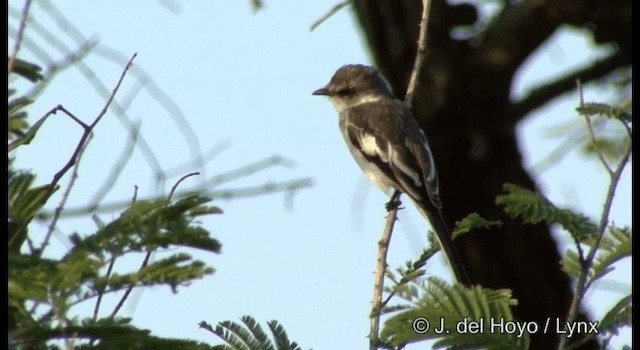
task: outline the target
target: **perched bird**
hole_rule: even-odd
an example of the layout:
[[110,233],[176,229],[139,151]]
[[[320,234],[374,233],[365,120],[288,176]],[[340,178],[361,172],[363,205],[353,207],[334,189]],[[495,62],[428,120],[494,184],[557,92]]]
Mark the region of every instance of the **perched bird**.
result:
[[469,278],[452,242],[451,234],[443,220],[438,177],[432,154],[426,138],[409,109],[403,102],[395,98],[386,82],[375,68],[363,65],[345,65],[337,70],[326,86],[313,92],[313,95],[328,96],[339,114],[339,126],[348,147],[356,161],[372,183],[381,190],[389,195],[399,191],[408,195],[422,215],[431,223],[440,244],[459,282],[470,285]]

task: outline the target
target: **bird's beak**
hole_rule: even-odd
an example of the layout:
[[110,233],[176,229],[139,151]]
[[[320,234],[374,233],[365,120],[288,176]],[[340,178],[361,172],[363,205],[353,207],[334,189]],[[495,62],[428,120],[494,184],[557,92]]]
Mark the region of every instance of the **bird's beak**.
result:
[[329,90],[326,88],[322,88],[313,92],[312,95],[319,95],[328,96],[329,94]]

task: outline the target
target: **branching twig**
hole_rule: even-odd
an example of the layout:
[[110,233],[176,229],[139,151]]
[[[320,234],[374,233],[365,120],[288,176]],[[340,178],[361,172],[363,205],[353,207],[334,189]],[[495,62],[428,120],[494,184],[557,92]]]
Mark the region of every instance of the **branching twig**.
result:
[[[396,191],[392,196],[390,204],[395,204],[389,211],[382,237],[379,242],[375,275],[374,289],[370,324],[369,345],[370,350],[378,350],[379,336],[380,316],[382,308],[382,296],[384,288],[384,276],[387,264],[386,260],[388,248],[390,242],[394,224],[396,219],[399,202],[395,203],[398,199],[401,193]],[[404,102],[408,109],[412,107],[413,96],[419,77],[420,71],[426,55],[426,44],[430,7],[430,0],[423,0],[423,9],[420,24],[420,31],[418,41],[418,48]]]
[[[102,299],[104,295],[107,284],[105,282],[105,286],[98,291],[97,296],[96,304],[94,308],[93,321],[96,322],[98,314]],[[109,263],[109,265],[105,276],[105,280],[108,281],[111,275],[117,256],[113,255],[112,256]],[[138,190],[138,186],[134,184],[134,190],[133,195],[131,201],[131,205],[135,204],[137,198]],[[94,340],[93,338],[90,342],[90,345],[92,345]]]
[[[48,1],[41,1],[37,4],[44,9],[46,14],[50,16],[63,32],[67,33],[72,40],[79,46],[84,45],[87,41],[75,24],[68,20],[60,10],[52,3]],[[79,71],[99,95],[105,98],[109,96],[110,92],[107,86],[97,79],[95,71],[81,60],[72,66]],[[144,137],[140,136],[137,144],[148,164],[155,173],[162,173],[162,169],[159,161],[148,143]],[[134,123],[130,119],[120,104],[114,101],[112,105],[113,111],[117,119],[126,130],[132,135],[136,132]],[[50,31],[46,30],[39,33],[47,42],[64,54],[68,54],[73,51],[63,42],[56,37],[50,34]],[[147,79],[143,80],[137,73],[140,69],[135,66],[131,68],[131,73],[142,84],[147,84]],[[129,61],[129,57],[124,57],[122,60],[111,57],[106,57],[119,65]],[[101,55],[105,48],[111,50],[103,45],[98,45],[94,48],[93,52]],[[167,100],[170,100],[169,96],[165,96]]]
[[22,11],[22,15],[16,37],[12,53],[9,59],[8,64],[8,75],[12,72],[18,52],[22,43],[25,27],[26,29],[26,23],[28,16],[32,0],[26,0]]
[[[115,316],[124,304],[127,299],[132,291],[136,285],[132,285],[128,287],[109,317],[111,318],[115,317]],[[175,183],[170,192],[168,199],[170,201],[180,183],[187,178],[192,176],[199,175],[198,171],[183,176]],[[154,248],[150,248],[147,252],[140,267],[138,271],[140,271],[147,266],[155,250]]]
[[58,206],[55,210],[54,215],[50,223],[46,234],[37,252],[36,256],[41,256],[48,245],[51,237],[62,212],[70,195],[71,191],[75,184],[78,177],[78,171],[81,159],[86,149],[86,146],[90,140],[88,140],[86,144],[82,148],[78,156],[78,158],[73,170],[71,178],[67,187]]
[[138,54],[134,54],[125,67],[115,87],[106,102],[105,105],[94,121],[89,125],[87,125],[74,116],[61,106],[57,106],[63,111],[82,126],[85,130],[72,155],[68,161],[63,167],[62,169],[55,174],[49,188],[49,192],[47,196],[51,194],[58,182],[75,163],[91,132],[106,113],[127,72],[131,66],[133,61]]
[[[585,260],[585,263],[579,276],[576,286],[576,290],[569,309],[566,320],[568,322],[573,322],[576,316],[582,299],[585,293],[587,285],[587,280],[589,273],[589,269],[593,264],[597,252],[603,237],[609,224],[609,216],[617,186],[623,171],[628,162],[632,152],[632,145],[630,144],[615,170],[610,172],[610,183],[600,217],[600,221],[596,238]],[[558,349],[563,349],[567,339],[566,335],[561,337]],[[578,84],[581,106],[583,105],[582,90],[580,84]],[[591,133],[592,140],[595,144],[595,136]],[[607,162],[602,162],[609,171]],[[627,128],[629,127],[623,122]]]
[[334,15],[343,8],[350,4],[352,0],[342,0],[342,1],[338,3],[333,7],[325,14],[315,21],[314,21],[310,27],[310,31],[312,31],[332,16]]

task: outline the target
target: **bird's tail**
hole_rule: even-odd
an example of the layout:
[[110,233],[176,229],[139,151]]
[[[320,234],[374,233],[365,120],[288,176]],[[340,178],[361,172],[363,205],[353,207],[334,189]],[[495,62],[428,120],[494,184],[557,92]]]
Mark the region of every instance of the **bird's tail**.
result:
[[429,203],[422,203],[414,201],[418,210],[430,223],[434,231],[442,249],[451,267],[458,282],[468,286],[471,286],[471,281],[457,250],[453,244],[451,231],[448,228],[445,222],[441,211]]

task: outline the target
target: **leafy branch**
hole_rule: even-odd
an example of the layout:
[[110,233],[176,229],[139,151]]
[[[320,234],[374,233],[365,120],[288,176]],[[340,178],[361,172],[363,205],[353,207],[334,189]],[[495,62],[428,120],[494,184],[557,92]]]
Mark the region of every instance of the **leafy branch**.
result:
[[[524,222],[534,224],[540,222],[560,224],[573,238],[575,245],[575,251],[569,250],[562,261],[563,269],[577,279],[574,295],[564,323],[569,324],[575,321],[581,302],[589,288],[597,281],[614,269],[614,264],[624,258],[631,256],[631,228],[620,228],[610,224],[609,217],[615,193],[623,171],[630,160],[632,150],[630,141],[615,166],[611,166],[597,144],[597,138],[591,120],[594,115],[618,120],[625,128],[627,137],[631,139],[631,115],[619,108],[597,103],[584,103],[581,89],[579,84],[580,106],[576,109],[586,120],[590,140],[597,158],[609,175],[609,183],[602,210],[597,224],[585,216],[568,209],[558,208],[542,195],[511,184],[504,184],[505,194],[496,197],[496,203],[502,206],[505,212],[512,217],[520,217]],[[631,325],[631,319],[624,316],[632,304],[623,301],[610,311],[602,321],[615,331],[617,327]],[[568,346],[575,347],[593,337],[591,334]],[[559,349],[565,349],[567,340],[566,332],[560,339]]]

